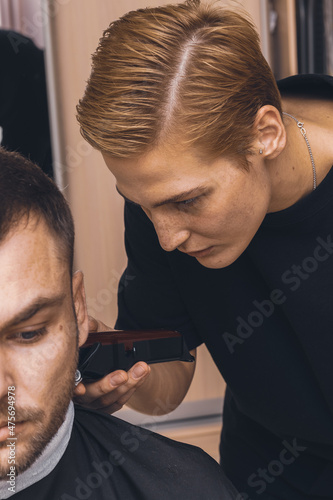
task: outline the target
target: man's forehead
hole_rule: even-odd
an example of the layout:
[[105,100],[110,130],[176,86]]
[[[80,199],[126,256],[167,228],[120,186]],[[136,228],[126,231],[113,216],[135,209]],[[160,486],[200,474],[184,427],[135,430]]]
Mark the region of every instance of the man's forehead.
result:
[[12,315],[35,297],[48,297],[55,293],[59,294],[68,287],[70,281],[67,260],[60,255],[59,247],[44,223],[22,225],[10,233],[0,245],[0,312],[10,311]]
[[36,264],[40,259],[44,259],[43,265],[56,265],[56,260],[59,264],[66,260],[65,252],[61,249],[62,245],[53,233],[49,229],[43,219],[37,219],[34,217],[26,221],[24,220],[13,228],[4,239],[0,243],[0,259],[11,261],[18,266],[23,262],[29,261]]

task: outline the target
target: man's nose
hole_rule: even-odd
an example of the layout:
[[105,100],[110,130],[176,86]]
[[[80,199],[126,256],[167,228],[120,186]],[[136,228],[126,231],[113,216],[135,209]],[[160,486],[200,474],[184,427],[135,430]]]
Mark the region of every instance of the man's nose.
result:
[[8,396],[8,388],[13,385],[13,382],[11,378],[8,373],[8,366],[5,359],[2,359],[5,357],[1,355],[1,351],[0,353],[0,400]]
[[154,225],[161,247],[166,251],[173,251],[187,240],[190,236],[190,232],[180,221],[175,219],[171,217],[163,216],[153,216],[152,221]]

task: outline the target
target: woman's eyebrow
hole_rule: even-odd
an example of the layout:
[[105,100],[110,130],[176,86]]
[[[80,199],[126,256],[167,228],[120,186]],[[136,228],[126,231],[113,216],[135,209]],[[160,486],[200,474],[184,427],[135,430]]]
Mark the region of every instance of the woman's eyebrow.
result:
[[116,185],[116,190],[121,197],[124,198],[125,201],[135,205],[137,206],[141,206],[140,205],[136,203],[129,199],[123,194],[121,192]]
[[[161,201],[157,202],[152,205],[152,208],[156,208],[169,203],[174,203],[180,201],[189,196],[197,196],[201,194],[207,188],[204,186],[198,186],[196,187],[191,189],[180,193]],[[126,201],[136,205],[139,206],[138,204],[130,200],[120,192],[117,186],[116,187],[117,192],[126,200],[124,201]]]

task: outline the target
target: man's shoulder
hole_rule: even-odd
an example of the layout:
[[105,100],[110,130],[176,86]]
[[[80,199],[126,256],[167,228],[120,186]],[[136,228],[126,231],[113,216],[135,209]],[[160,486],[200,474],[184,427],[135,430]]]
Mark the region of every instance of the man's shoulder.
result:
[[172,453],[180,457],[184,455],[196,458],[196,461],[202,461],[209,465],[220,467],[215,461],[200,448],[177,441],[171,439],[137,425],[135,425],[109,414],[94,410],[87,409],[79,406],[75,406],[75,412],[74,427],[79,433],[80,439],[84,435],[93,442],[99,443],[106,451],[110,447],[114,450],[116,449],[121,452],[119,455],[140,453],[137,454],[148,455],[152,449],[155,454],[158,449],[163,450],[163,456],[166,457],[167,452]]
[[[228,493],[232,487],[224,476],[221,468],[217,462],[200,448],[173,440],[151,431],[132,424],[108,414],[76,406],[71,448],[76,454],[81,450],[81,463],[87,462],[97,464],[93,457],[97,457],[101,475],[104,469],[113,470],[113,475],[117,477],[117,481],[125,491],[128,486],[128,477],[137,489],[147,492],[142,498],[157,498],[158,491],[160,498],[171,499],[171,493],[184,495],[188,492],[193,498],[203,498],[203,492],[207,493],[210,499],[227,499],[236,498]],[[203,485],[204,477],[209,477],[209,484]]]
[[17,493],[17,500],[29,500],[34,497],[43,500],[76,500],[80,498],[88,498],[92,500],[118,500],[126,498],[128,500],[167,500],[190,497],[194,500],[206,498],[213,500],[231,500],[237,498],[237,493],[229,481],[224,477],[221,467],[210,457],[199,448],[174,441],[104,413],[76,406],[74,422],[71,437],[65,453],[50,474],[27,488]]

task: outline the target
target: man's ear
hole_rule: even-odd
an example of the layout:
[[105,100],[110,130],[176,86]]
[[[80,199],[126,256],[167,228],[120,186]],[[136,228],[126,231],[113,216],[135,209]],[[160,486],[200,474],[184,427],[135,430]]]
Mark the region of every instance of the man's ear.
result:
[[89,331],[88,324],[88,317],[84,285],[83,273],[80,271],[76,271],[73,276],[72,281],[72,286],[73,300],[77,321],[78,328],[79,332],[79,346],[83,345],[87,339]]
[[274,159],[282,152],[286,144],[286,131],[279,111],[274,107],[270,105],[265,105],[258,110],[254,125],[257,139],[256,146],[258,150],[262,150],[263,157],[267,159]]

